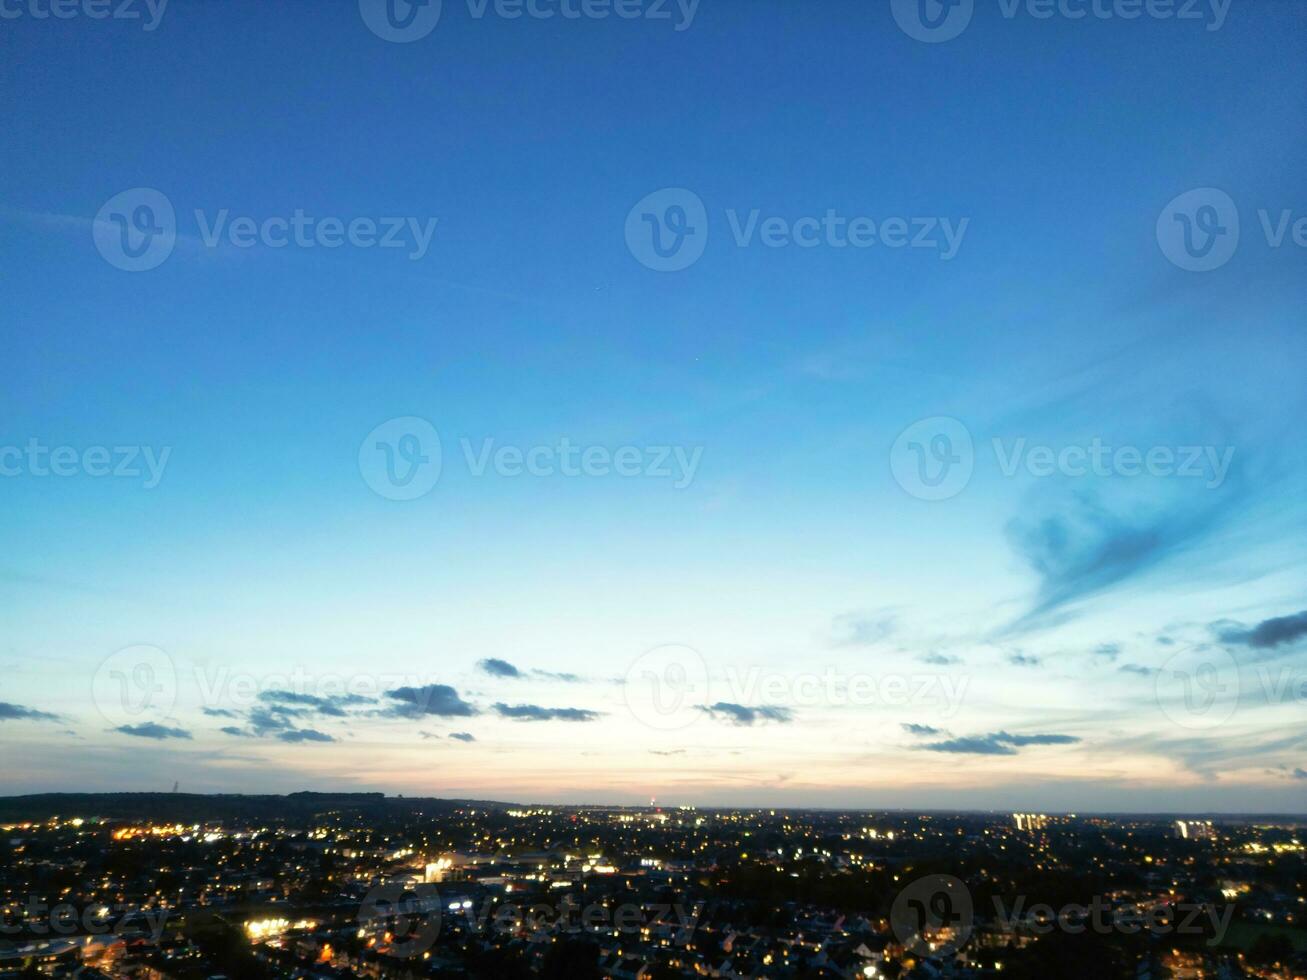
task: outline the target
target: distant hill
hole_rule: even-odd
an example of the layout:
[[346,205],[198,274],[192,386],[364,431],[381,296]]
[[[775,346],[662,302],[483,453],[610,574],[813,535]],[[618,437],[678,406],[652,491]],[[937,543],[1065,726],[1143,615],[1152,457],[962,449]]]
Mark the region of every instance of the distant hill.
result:
[[410,813],[437,813],[471,805],[488,809],[502,809],[510,804],[485,801],[408,797],[387,797],[381,793],[333,793],[298,792],[285,795],[196,794],[184,793],[58,793],[0,797],[0,821],[42,820],[55,816],[103,817],[121,819],[152,819],[162,821],[192,822],[238,818],[251,819],[298,819],[333,811],[366,812],[379,817]]

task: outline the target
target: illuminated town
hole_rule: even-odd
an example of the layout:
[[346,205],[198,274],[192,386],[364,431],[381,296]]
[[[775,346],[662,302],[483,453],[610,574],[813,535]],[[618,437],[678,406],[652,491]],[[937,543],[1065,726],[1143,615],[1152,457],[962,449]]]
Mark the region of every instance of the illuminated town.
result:
[[0,801],[0,977],[243,978],[845,978],[1114,977],[1149,978],[1307,977],[1307,874],[1301,840],[1307,828],[1291,818],[724,809],[551,807],[396,797],[299,793],[286,797],[152,795],[13,797]]

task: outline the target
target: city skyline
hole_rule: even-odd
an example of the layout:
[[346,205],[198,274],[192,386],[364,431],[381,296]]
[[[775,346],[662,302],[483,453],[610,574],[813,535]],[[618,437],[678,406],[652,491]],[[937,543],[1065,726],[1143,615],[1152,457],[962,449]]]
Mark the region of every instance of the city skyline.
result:
[[[1297,977],[1303,967],[1301,818],[1212,821],[1117,817],[693,809],[520,807],[342,794],[210,798],[168,793],[1,801],[0,842],[15,850],[0,889],[0,962],[57,976],[129,977],[148,972],[185,980],[207,976],[298,977],[307,971],[334,977],[485,976],[506,979],[669,980],[708,976],[811,978],[1048,977]],[[56,898],[41,877],[50,862],[82,854]]]

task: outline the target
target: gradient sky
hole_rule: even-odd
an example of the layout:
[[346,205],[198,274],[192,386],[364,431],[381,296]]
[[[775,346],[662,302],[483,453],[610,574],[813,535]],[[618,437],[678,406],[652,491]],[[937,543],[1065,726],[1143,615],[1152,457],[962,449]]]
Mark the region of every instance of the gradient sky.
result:
[[[1222,22],[1033,15],[983,0],[957,39],[925,44],[898,28],[889,3],[703,0],[688,25],[672,19],[507,19],[449,0],[429,37],[389,44],[367,28],[357,4],[170,3],[152,31],[139,21],[40,18],[43,2],[11,0],[1,26],[0,447],[145,447],[168,456],[160,478],[41,475],[10,452],[0,492],[0,792],[115,790],[274,791],[332,788],[533,801],[1048,809],[1296,811],[1307,808],[1307,455],[1306,246],[1268,241],[1259,214],[1307,218],[1307,6],[1262,0],[1236,2]],[[730,222],[771,216],[967,220],[955,256],[927,248],[737,247]],[[428,250],[206,245],[203,223],[228,216],[439,219]],[[673,448],[698,456],[693,478],[475,474],[460,445]],[[1003,472],[1014,446],[1082,447],[1208,447],[1229,469],[1200,476]],[[107,200],[141,186],[163,193],[177,213],[177,248],[157,269],[127,273],[102,258],[91,232]],[[1154,230],[1169,201],[1194,188],[1220,188],[1239,210],[1241,241],[1228,263],[1197,273],[1168,262]],[[623,234],[636,202],[665,187],[690,189],[706,206],[707,249],[681,272],[646,268]],[[359,456],[376,426],[411,416],[431,422],[444,450],[439,482],[414,501],[374,492]],[[922,500],[901,483],[917,460],[901,432],[940,416],[964,425],[976,453],[970,481],[946,500]],[[640,678],[666,644],[697,650],[708,674],[670,724],[650,723]],[[105,695],[111,671],[144,664],[168,671],[170,694],[125,716]],[[860,703],[803,688],[802,674],[852,679],[878,696]],[[1176,698],[1177,662],[1218,705],[1198,718]],[[429,687],[420,718],[399,691]]]

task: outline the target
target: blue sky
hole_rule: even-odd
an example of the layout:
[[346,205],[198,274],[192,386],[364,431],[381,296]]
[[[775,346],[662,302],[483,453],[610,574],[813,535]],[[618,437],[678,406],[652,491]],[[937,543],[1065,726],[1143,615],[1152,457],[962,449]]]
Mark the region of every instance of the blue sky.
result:
[[[1307,675],[1296,615],[1307,609],[1303,556],[1304,248],[1292,230],[1304,216],[1307,10],[1255,0],[1194,19],[1050,16],[982,0],[959,37],[928,44],[899,29],[888,3],[710,2],[660,18],[506,18],[447,0],[429,36],[391,44],[370,31],[359,8],[168,3],[152,31],[140,20],[42,17],[39,1],[7,6],[1,163],[0,448],[0,606],[0,738],[23,750],[0,790],[343,787],[515,799],[1049,808],[1301,809],[1307,797],[1296,691]],[[116,194],[153,188],[175,212],[175,245],[157,268],[127,272],[101,254]],[[754,211],[756,222],[870,218],[884,235],[894,219],[929,241],[954,228],[956,248],[736,243]],[[1178,195],[1208,187],[1224,224],[1238,212],[1239,246],[1216,269],[1181,269],[1158,239]],[[405,247],[239,244],[214,225],[294,217],[401,222]],[[641,658],[670,644],[695,650],[707,672],[678,728],[640,711]],[[680,271],[656,271],[625,228],[669,218],[668,202],[701,204],[702,256]],[[439,432],[440,478],[416,500],[385,487],[378,438],[398,444],[413,417]],[[128,654],[169,674],[169,697],[124,717],[102,704],[107,662],[144,644],[163,653]],[[1149,473],[1029,466],[1031,446],[1060,455],[1096,443],[1173,454]],[[1228,719],[1175,707],[1176,652],[1238,690]],[[942,432],[960,446],[959,422],[975,457],[933,501],[911,477]],[[635,474],[562,475],[562,440],[606,455],[630,446]],[[392,691],[451,686],[470,713],[439,714],[443,687],[415,719]],[[506,446],[552,461],[548,476],[475,461]],[[42,475],[19,448],[75,449],[73,475]],[[809,695],[799,678],[831,674],[880,696]],[[86,449],[100,446],[140,476],[90,476]],[[495,704],[593,713],[524,720]],[[361,702],[336,702],[327,682],[354,678]],[[896,704],[891,677],[929,693]],[[521,677],[487,672],[486,659],[515,664]],[[319,702],[277,700],[296,684]]]

